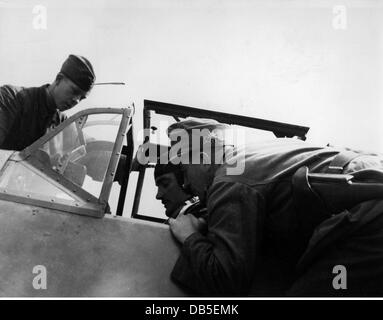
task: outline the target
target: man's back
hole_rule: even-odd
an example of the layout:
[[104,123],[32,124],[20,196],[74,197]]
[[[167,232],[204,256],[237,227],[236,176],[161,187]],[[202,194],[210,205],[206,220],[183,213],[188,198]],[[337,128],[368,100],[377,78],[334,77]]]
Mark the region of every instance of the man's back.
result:
[[[225,197],[225,189],[232,193],[243,185],[252,190],[252,197],[258,196],[261,200],[257,202],[257,207],[248,207],[248,215],[258,215],[262,224],[256,237],[262,242],[258,254],[262,254],[263,267],[268,269],[269,278],[279,279],[279,283],[285,280],[287,285],[294,280],[296,264],[306,248],[314,227],[329,217],[316,214],[310,210],[302,211],[294,201],[293,192],[292,177],[297,170],[303,166],[307,166],[311,172],[320,173],[326,172],[332,160],[343,150],[334,148],[314,146],[302,141],[293,139],[275,139],[277,140],[242,150],[230,160],[231,165],[221,167],[217,172],[209,192],[211,196],[208,201],[208,207],[216,207],[216,203],[222,202],[220,197]],[[356,165],[360,157],[363,161],[363,156],[359,156],[344,169],[350,172],[349,168],[360,168],[364,166]],[[241,174],[228,174],[228,167],[244,168]],[[378,161],[372,161],[373,164],[383,166],[377,156]],[[214,193],[214,189],[221,191]],[[251,203],[250,199],[246,200]]]

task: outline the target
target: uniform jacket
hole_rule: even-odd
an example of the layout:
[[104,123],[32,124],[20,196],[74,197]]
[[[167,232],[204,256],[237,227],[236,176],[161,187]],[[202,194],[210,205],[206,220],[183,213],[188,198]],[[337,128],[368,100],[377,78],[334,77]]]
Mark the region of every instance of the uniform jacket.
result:
[[[207,192],[208,230],[206,236],[199,233],[192,234],[184,242],[178,259],[172,273],[172,279],[189,290],[192,294],[213,296],[280,295],[295,281],[297,263],[306,249],[309,239],[303,227],[302,219],[292,200],[292,191],[291,176],[302,166],[307,166],[311,172],[325,172],[330,162],[341,150],[335,148],[312,146],[302,141],[293,139],[275,139],[277,140],[240,151],[230,161],[235,164],[221,166]],[[349,171],[361,169],[365,166],[382,165],[380,158],[371,156],[373,161],[355,159],[347,166]],[[239,167],[240,163],[245,170],[239,174],[228,174],[228,168]],[[323,222],[318,220],[317,224]]]
[[0,148],[20,151],[34,142],[46,133],[46,131],[52,124],[56,125],[65,120],[65,115],[57,110],[54,100],[48,95],[47,90],[48,85],[28,88],[5,85],[0,88]]

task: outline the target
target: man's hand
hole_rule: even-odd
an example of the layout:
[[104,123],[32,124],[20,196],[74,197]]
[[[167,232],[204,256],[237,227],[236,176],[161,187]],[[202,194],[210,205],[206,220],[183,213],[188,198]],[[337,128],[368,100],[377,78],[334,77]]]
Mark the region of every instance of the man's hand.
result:
[[197,218],[191,214],[180,214],[176,219],[170,218],[168,222],[170,227],[171,231],[177,240],[183,243],[187,237],[196,232],[200,232],[206,228],[206,221],[202,218]]

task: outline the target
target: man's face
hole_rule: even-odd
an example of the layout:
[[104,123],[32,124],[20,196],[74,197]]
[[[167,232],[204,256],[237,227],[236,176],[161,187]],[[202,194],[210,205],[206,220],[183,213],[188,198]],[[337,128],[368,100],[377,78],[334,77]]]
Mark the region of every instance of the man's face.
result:
[[161,200],[166,209],[165,214],[169,217],[175,218],[177,214],[180,207],[183,206],[185,201],[191,196],[184,192],[180,185],[178,183],[175,174],[170,172],[171,173],[166,173],[156,178],[155,182],[158,189],[157,196],[156,194],[156,199]]
[[55,86],[52,93],[54,99],[57,107],[60,111],[64,111],[69,109],[73,107],[78,104],[81,100],[86,98],[86,92],[82,90],[74,83],[69,79],[64,77],[55,81]]

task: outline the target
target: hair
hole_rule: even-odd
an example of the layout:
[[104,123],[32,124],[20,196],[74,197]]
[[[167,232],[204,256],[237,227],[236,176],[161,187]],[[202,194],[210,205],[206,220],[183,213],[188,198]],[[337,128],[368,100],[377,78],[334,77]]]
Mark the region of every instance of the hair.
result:
[[154,178],[156,179],[160,176],[169,173],[174,173],[175,176],[178,184],[181,186],[182,186],[184,181],[183,176],[180,165],[175,165],[170,162],[167,164],[157,164],[155,167],[154,174]]

